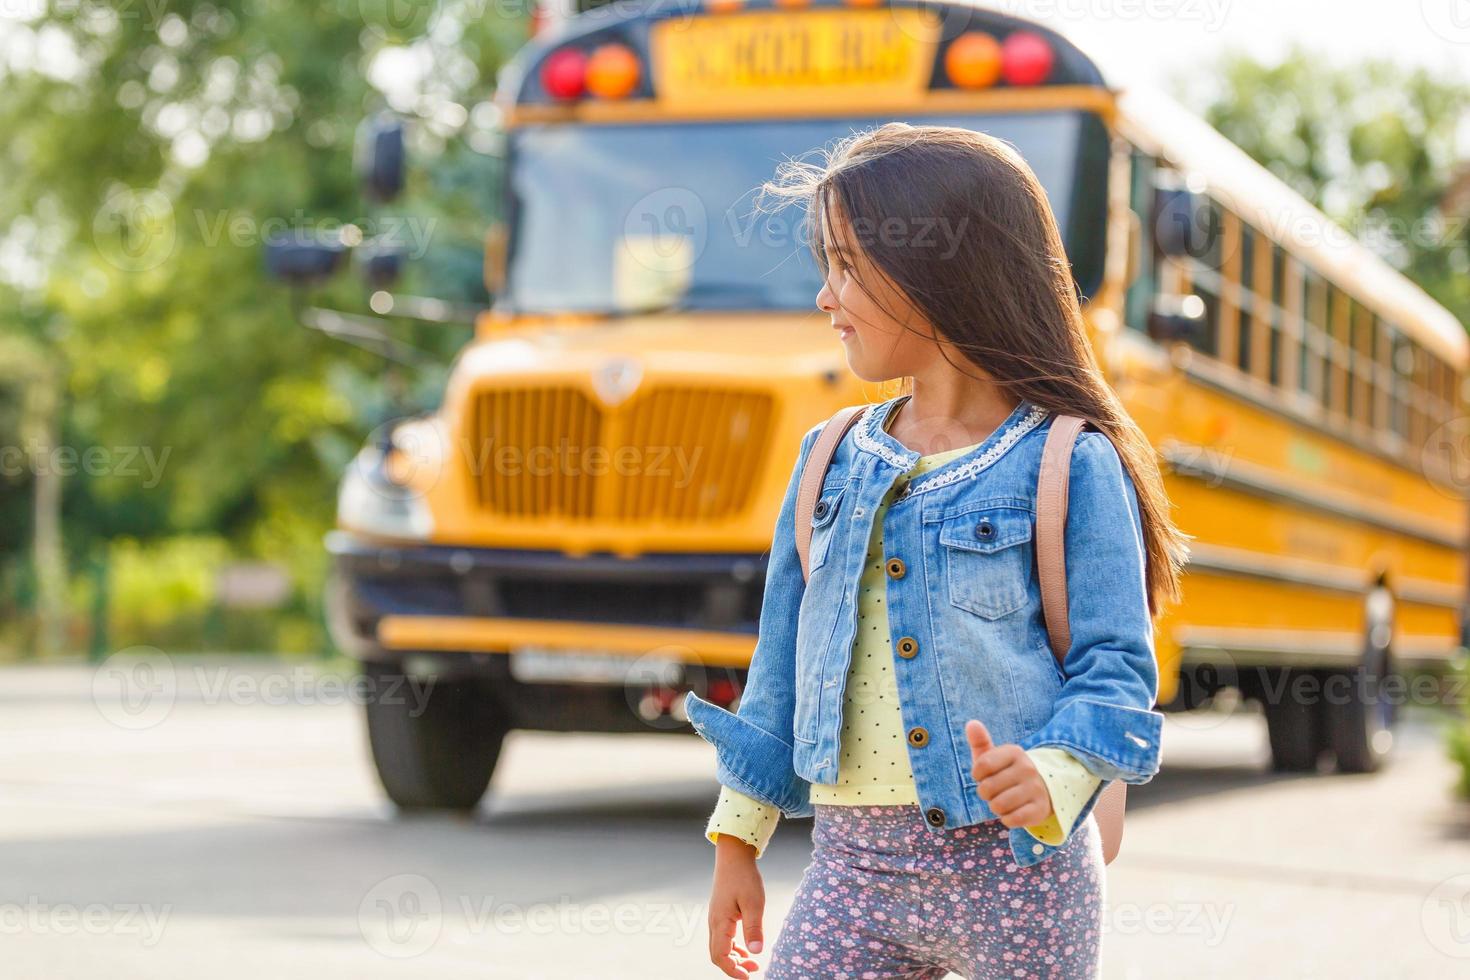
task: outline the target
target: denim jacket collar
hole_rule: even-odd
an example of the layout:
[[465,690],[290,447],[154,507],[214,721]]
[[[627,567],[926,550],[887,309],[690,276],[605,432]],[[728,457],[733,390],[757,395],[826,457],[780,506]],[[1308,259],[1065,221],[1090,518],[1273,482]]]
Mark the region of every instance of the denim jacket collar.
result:
[[[1023,397],[1004,421],[971,451],[932,470],[911,483],[904,495],[908,497],[945,486],[957,480],[972,477],[988,467],[1006,453],[1023,435],[1043,422],[1050,414]],[[869,407],[854,428],[853,437],[856,448],[905,473],[916,464],[923,454],[905,447],[887,431],[888,422],[901,404],[909,399],[911,395],[903,395]]]

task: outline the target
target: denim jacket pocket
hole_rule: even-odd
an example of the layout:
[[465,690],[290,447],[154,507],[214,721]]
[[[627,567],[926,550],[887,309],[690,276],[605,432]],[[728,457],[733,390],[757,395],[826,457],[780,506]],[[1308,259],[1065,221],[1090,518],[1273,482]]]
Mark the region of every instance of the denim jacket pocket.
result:
[[1033,524],[1031,511],[1020,507],[997,506],[973,511],[945,519],[940,529],[939,539],[950,601],[955,606],[989,619],[997,619],[1015,612],[1026,605],[1033,562],[1032,550]]
[[812,530],[808,558],[808,574],[815,573],[825,562],[836,527],[836,516],[847,488],[847,483],[844,481],[824,486],[813,510],[811,526]]

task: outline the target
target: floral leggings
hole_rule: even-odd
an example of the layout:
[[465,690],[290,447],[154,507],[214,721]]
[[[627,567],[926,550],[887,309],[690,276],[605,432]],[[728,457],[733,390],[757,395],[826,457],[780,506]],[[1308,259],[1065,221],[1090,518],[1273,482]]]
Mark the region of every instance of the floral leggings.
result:
[[1066,845],[1040,863],[1021,869],[1011,857],[1007,828],[998,820],[938,833],[928,830],[919,807],[910,804],[857,806],[815,804],[812,854],[763,976],[768,980],[863,980],[883,978],[939,980],[953,972],[971,980],[1038,977],[1084,980],[1098,976],[1105,877],[1100,837],[1091,817],[1074,829]]

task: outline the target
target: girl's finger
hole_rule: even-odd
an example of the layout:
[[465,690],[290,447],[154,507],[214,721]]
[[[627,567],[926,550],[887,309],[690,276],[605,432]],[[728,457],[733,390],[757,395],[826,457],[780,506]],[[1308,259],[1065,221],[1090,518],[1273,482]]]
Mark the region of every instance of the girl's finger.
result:
[[1005,790],[990,801],[991,809],[1004,818],[1010,816],[1012,812],[1030,802],[1035,802],[1036,798],[1034,791],[1030,787],[1023,785],[1016,785]]
[[748,980],[748,973],[735,963],[731,958],[731,952],[735,948],[734,939],[736,924],[733,917],[724,917],[710,922],[709,949],[711,961],[727,975],[738,980]]
[[990,800],[1006,789],[1019,784],[1025,780],[1027,773],[1022,767],[1010,766],[982,779],[976,785],[983,799]]

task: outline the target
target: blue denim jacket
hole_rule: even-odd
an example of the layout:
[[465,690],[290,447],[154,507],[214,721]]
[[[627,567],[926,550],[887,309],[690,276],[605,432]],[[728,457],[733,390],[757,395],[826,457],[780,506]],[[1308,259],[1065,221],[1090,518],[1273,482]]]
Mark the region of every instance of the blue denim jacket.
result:
[[[1077,817],[1079,827],[1110,780],[1144,784],[1159,770],[1162,715],[1153,708],[1159,683],[1145,583],[1145,556],[1136,491],[1111,441],[1101,432],[1083,430],[1073,449],[1065,540],[1071,644],[1062,673],[1048,643],[1033,548],[1037,477],[1051,414],[1023,399],[1004,422],[972,451],[915,479],[889,504],[882,529],[887,558],[902,558],[904,572],[886,581],[896,680],[914,780],[927,828],[934,832],[997,819],[976,789],[964,727],[968,718],[983,720],[996,744],[1064,747],[1102,781]],[[855,635],[858,588],[875,512],[884,495],[922,455],[903,446],[884,427],[902,396],[869,407],[837,448],[814,513],[808,582],[803,581],[792,530],[800,473],[821,426],[806,432],[777,520],[764,589],[758,640],[736,713],[689,693],[684,704],[693,727],[718,750],[717,780],[794,816],[811,816],[810,783],[836,784],[845,682]],[[1033,865],[1056,851],[1017,826],[1008,835],[1017,865]]]

